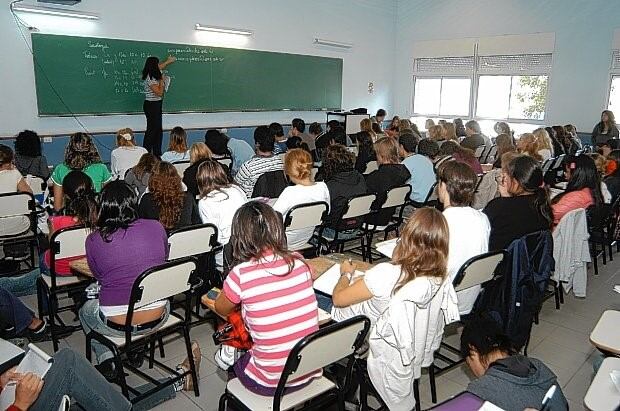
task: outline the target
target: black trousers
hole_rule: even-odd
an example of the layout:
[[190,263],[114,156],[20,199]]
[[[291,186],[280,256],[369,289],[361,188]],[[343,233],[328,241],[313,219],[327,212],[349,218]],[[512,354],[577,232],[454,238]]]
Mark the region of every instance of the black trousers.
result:
[[162,125],[162,101],[150,101],[144,100],[143,109],[146,117],[147,123],[146,129],[144,137],[143,146],[149,152],[159,157],[161,156],[162,152],[163,126]]

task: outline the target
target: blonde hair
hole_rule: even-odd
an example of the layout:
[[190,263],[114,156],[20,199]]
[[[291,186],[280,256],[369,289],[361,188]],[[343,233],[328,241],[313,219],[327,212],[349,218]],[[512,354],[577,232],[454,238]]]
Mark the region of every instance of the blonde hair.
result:
[[134,135],[134,131],[130,128],[123,128],[118,130],[116,134],[116,142],[118,147],[130,147],[135,146]]
[[421,276],[432,277],[444,280],[447,275],[447,264],[449,244],[449,231],[447,222],[442,213],[433,208],[422,208],[417,210],[407,222],[402,230],[401,235],[393,254],[393,264],[401,266],[401,275],[394,289],[393,294],[409,282]]
[[397,140],[393,138],[389,137],[381,137],[374,145],[374,150],[376,154],[377,160],[379,164],[398,164],[400,159],[398,154],[399,150],[399,146]]
[[377,137],[377,135],[373,129],[372,128],[372,122],[369,118],[365,118],[360,121],[360,128],[362,132],[368,132],[370,135],[372,140],[375,141]]
[[520,136],[517,146],[520,153],[526,154],[538,161],[542,161],[542,157],[538,152],[540,148],[537,137],[531,133],[525,133]]
[[539,150],[547,149],[550,150],[552,157],[553,155],[553,145],[550,137],[547,131],[543,128],[536,128],[532,134],[537,137],[538,144]]
[[597,170],[600,175],[602,176],[606,173],[607,159],[603,155],[596,153],[588,153],[587,155],[591,157],[594,161]]
[[407,119],[400,119],[399,126],[399,131],[401,131],[405,129],[411,129],[412,127],[411,121]]
[[212,152],[205,143],[201,142],[193,143],[190,149],[190,164],[193,164],[204,159],[211,158],[212,156]]
[[173,128],[170,132],[170,138],[169,142],[168,151],[173,151],[179,153],[184,153],[188,150],[187,145],[187,136],[185,130],[181,127],[178,126]]
[[434,141],[438,141],[442,140],[444,132],[443,126],[439,125],[433,125],[435,126],[431,126],[428,130],[429,138]]
[[291,178],[297,180],[312,180],[312,171],[313,165],[312,156],[305,149],[297,148],[286,152],[284,160],[284,169],[286,174]]

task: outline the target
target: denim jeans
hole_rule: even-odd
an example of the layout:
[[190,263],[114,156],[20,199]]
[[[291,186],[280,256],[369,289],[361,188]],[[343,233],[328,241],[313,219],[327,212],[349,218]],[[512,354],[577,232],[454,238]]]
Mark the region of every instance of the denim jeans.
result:
[[20,299],[4,288],[0,287],[0,315],[10,326],[14,327],[16,335],[21,335],[31,323],[33,319],[33,313],[22,303]]
[[[99,299],[89,300],[84,304],[80,310],[79,315],[83,330],[86,335],[92,330],[104,336],[122,337],[126,336],[124,332],[108,327],[102,320],[99,314]],[[96,341],[92,339],[92,349],[95,354],[97,363],[100,364],[104,361],[113,358],[113,354],[108,348]],[[148,334],[156,330],[168,320],[170,309],[169,301],[165,307],[165,315],[161,322],[155,327],[134,333],[134,335]]]
[[118,391],[81,355],[69,349],[63,349],[54,355],[54,362],[44,379],[44,384],[42,390],[34,404],[30,407],[30,411],[57,410],[64,395],[67,395],[79,403],[82,408],[86,410],[115,411],[132,410],[132,404]]
[[36,282],[41,274],[40,270],[37,268],[29,272],[18,276],[6,277],[0,277],[0,287],[9,291],[18,297],[37,294]]

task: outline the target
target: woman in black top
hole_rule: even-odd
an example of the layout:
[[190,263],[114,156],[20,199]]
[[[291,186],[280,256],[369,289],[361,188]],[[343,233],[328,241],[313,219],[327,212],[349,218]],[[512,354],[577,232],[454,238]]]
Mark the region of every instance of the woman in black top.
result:
[[371,136],[369,132],[364,131],[357,133],[356,138],[357,140],[358,152],[355,164],[355,168],[358,172],[363,174],[366,170],[367,164],[371,161],[375,161],[376,157]]
[[190,166],[184,171],[183,178],[183,182],[186,186],[188,192],[195,196],[199,195],[199,191],[197,183],[197,175],[198,167],[207,159],[212,158],[212,152],[206,144],[201,142],[198,142],[191,145],[190,151]]
[[17,135],[14,145],[15,147],[15,166],[23,176],[30,175],[39,177],[45,180],[49,179],[50,173],[46,157],[42,153],[40,138],[36,132],[29,130],[24,130]]
[[549,201],[548,193],[543,181],[543,174],[539,163],[531,157],[524,155],[519,155],[502,167],[502,177],[499,189],[501,196],[490,201],[483,211],[489,219],[491,230],[489,241],[489,251],[505,249],[515,240],[530,233],[551,228],[552,220],[552,212]]
[[[374,144],[378,165],[378,169],[365,176],[368,193],[373,193],[377,194],[377,198],[373,204],[372,208],[376,210],[380,209],[386,199],[386,195],[387,191],[393,188],[404,185],[410,179],[411,175],[407,167],[399,162],[399,147],[396,139],[389,137],[382,137]],[[366,220],[367,224],[382,226],[388,224],[394,212],[394,208],[381,209],[379,212],[368,216]]]
[[601,120],[594,128],[591,135],[592,139],[592,144],[599,145],[606,142],[607,140],[620,138],[620,133],[616,125],[615,121],[615,117],[612,111],[608,110],[604,110],[601,115]]
[[556,131],[551,127],[544,127],[547,132],[552,142],[553,150],[553,155],[556,157],[565,153],[564,145],[558,140],[558,137]]
[[148,192],[143,195],[140,201],[138,213],[141,218],[152,219],[159,220],[166,230],[169,232],[175,229],[181,228],[201,222],[197,208],[195,197],[191,193],[183,191],[181,179],[176,169],[172,164],[165,162],[160,162],[155,169],[149,181]]

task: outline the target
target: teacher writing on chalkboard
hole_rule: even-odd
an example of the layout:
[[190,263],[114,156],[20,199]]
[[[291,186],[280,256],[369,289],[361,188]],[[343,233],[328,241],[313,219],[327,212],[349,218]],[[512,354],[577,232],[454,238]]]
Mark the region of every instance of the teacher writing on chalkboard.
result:
[[157,57],[151,56],[146,59],[142,74],[142,78],[144,85],[145,99],[143,107],[147,122],[143,145],[148,151],[159,157],[162,153],[161,149],[163,133],[162,118],[162,102],[163,96],[169,83],[169,79],[160,72],[171,64],[176,61],[176,57],[170,56],[161,64]]

